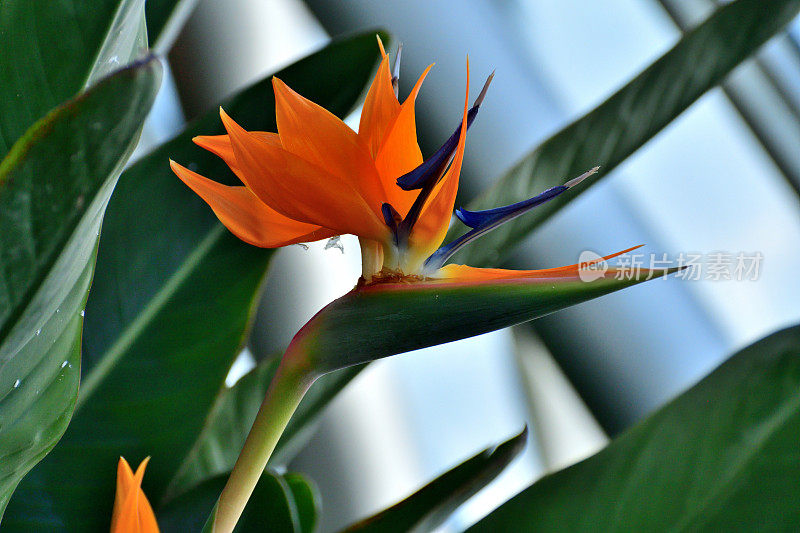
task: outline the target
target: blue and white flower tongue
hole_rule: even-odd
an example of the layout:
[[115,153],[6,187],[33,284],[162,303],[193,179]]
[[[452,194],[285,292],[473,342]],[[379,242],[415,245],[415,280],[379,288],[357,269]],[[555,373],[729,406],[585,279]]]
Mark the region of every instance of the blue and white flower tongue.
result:
[[568,181],[563,185],[553,187],[529,199],[505,206],[481,211],[471,211],[461,208],[455,209],[455,215],[467,226],[471,228],[467,233],[436,250],[423,264],[423,275],[428,276],[436,272],[460,249],[481,236],[509,221],[526,213],[534,208],[547,202],[580,183],[598,171],[600,167],[595,167],[581,175]]

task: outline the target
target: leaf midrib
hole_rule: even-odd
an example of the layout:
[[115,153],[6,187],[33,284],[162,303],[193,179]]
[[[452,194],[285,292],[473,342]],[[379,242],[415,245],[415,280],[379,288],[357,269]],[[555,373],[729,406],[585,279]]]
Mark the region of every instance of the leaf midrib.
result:
[[192,251],[142,309],[138,316],[125,327],[115,341],[105,352],[98,363],[81,382],[75,412],[77,413],[83,405],[92,395],[96,389],[119,362],[140,335],[155,319],[158,314],[169,302],[172,296],[181,288],[183,284],[224,235],[226,230],[220,223],[216,223],[200,242],[194,251]]

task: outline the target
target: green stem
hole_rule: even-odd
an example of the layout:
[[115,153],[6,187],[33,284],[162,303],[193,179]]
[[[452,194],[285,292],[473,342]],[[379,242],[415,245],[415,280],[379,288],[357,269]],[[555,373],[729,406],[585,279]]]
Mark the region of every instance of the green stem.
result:
[[307,372],[295,367],[294,347],[290,346],[285,354],[271,383],[231,474],[222,492],[216,507],[216,517],[214,521],[214,531],[222,533],[232,532],[266,466],[269,459],[289,421],[313,381]]

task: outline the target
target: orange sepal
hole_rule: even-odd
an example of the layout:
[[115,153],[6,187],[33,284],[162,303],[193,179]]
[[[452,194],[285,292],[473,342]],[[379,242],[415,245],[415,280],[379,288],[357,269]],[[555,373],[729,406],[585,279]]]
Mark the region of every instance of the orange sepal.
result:
[[429,65],[419,78],[409,95],[403,103],[399,112],[387,129],[382,139],[380,147],[375,159],[375,163],[385,191],[388,202],[403,216],[407,214],[417,195],[418,191],[406,191],[397,186],[397,179],[422,164],[423,159],[417,140],[415,112],[415,101],[423,82],[433,65]]
[[293,220],[280,214],[259,200],[246,186],[227,186],[208,179],[170,160],[170,165],[174,173],[210,206],[221,222],[233,233],[242,240],[253,245],[266,248],[274,248],[304,242],[309,242],[331,237],[337,233],[322,227]]
[[337,186],[333,183],[347,183],[361,195],[370,207],[380,216],[380,207],[384,196],[377,170],[373,160],[363,143],[355,132],[341,120],[329,111],[298,94],[279,79],[272,77],[276,103],[276,119],[280,141],[284,149],[335,176],[337,180],[328,186]]
[[358,135],[373,158],[376,158],[383,143],[384,137],[400,112],[401,108],[393,89],[391,81],[393,76],[390,71],[389,60],[379,36],[378,41],[382,56],[382,60],[378,68],[363,105],[360,120]]
[[110,532],[115,533],[158,533],[159,529],[154,513],[141,487],[146,466],[149,461],[149,457],[143,460],[134,474],[126,460],[120,456],[117,471],[116,494],[114,504]]
[[462,265],[452,264],[446,265],[440,269],[433,275],[434,281],[439,279],[449,282],[457,282],[478,283],[484,281],[489,281],[521,279],[578,278],[580,268],[611,259],[639,248],[644,245],[638,245],[583,264],[575,264],[556,268],[533,270],[519,270],[488,268],[479,268]]
[[247,177],[247,185],[259,199],[279,213],[294,220],[327,228],[338,234],[350,233],[380,241],[387,240],[388,230],[355,188],[312,163],[276,145],[246,131],[221,110],[221,116],[228,133],[240,172]]
[[469,96],[469,62],[467,58],[467,75],[466,90],[461,129],[458,144],[451,164],[445,175],[436,185],[422,210],[409,238],[412,249],[417,250],[419,255],[427,257],[440,246],[448,230],[458,188],[459,177],[464,157],[467,127]]
[[[225,162],[243,183],[248,184],[248,178],[242,174],[235,157],[229,135],[216,135],[212,136],[196,136],[191,140],[196,144],[223,159]],[[250,134],[261,139],[265,142],[279,146],[281,146],[279,137],[277,133],[255,131],[251,131]]]

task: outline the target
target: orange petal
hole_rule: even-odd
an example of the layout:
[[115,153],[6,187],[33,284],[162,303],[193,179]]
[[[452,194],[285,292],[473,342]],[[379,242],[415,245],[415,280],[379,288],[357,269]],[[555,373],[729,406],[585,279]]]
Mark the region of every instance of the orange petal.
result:
[[388,131],[401,109],[391,83],[392,76],[389,65],[389,59],[386,54],[379,37],[378,39],[380,48],[383,57],[369,90],[362,108],[358,135],[364,143],[372,157],[376,158],[383,143],[384,136]]
[[427,257],[440,246],[447,232],[452,215],[465,148],[467,127],[469,88],[469,61],[467,58],[467,74],[466,91],[460,136],[453,160],[445,175],[436,185],[422,210],[409,238],[412,250],[421,257]]
[[375,163],[386,193],[387,200],[403,217],[407,214],[417,195],[418,191],[405,191],[395,184],[397,179],[422,164],[423,160],[417,138],[415,116],[415,101],[423,82],[433,65],[430,65],[419,78],[411,92],[402,105],[400,111],[389,126],[382,140],[376,158]]
[[238,167],[230,140],[229,135],[215,135],[213,136],[196,136],[191,140],[197,145],[211,152],[224,160],[227,165],[232,168]]
[[117,488],[110,531],[114,533],[158,533],[159,529],[152,508],[149,503],[141,488],[142,481],[149,458],[143,460],[134,475],[125,459],[121,457],[118,464],[117,483]]
[[170,165],[175,174],[196,193],[207,202],[222,223],[233,233],[242,240],[253,245],[266,248],[274,248],[302,242],[308,242],[331,237],[336,233],[318,226],[296,221],[280,214],[259,200],[247,187],[223,185],[208,179],[170,160]]
[[[608,260],[644,246],[638,245],[584,264],[576,264],[555,268],[535,270],[519,270],[484,268],[477,268],[464,265],[451,264],[443,266],[434,276],[438,279],[444,279],[450,281],[457,281],[476,282],[509,279],[528,279],[539,278],[543,279],[563,277],[570,277],[577,278],[580,267]],[[607,272],[613,272],[612,268]]]
[[[234,173],[247,185],[246,176],[242,175],[235,158],[229,135],[216,135],[214,136],[197,136],[192,139],[197,145],[213,153],[224,160]],[[251,131],[250,134],[259,138],[266,142],[280,146],[280,140],[278,134],[269,132]]]
[[114,530],[114,525],[121,515],[123,503],[125,502],[130,491],[134,477],[133,472],[125,459],[120,457],[117,470],[116,487],[116,495],[113,508],[111,529]]
[[378,217],[385,197],[373,159],[356,133],[337,117],[323,108],[298,94],[277,78],[272,78],[276,101],[276,119],[280,138],[283,148],[338,178],[337,182],[349,183],[360,194]]
[[260,200],[279,213],[294,220],[328,228],[338,234],[350,233],[380,241],[386,241],[389,233],[387,228],[352,185],[330,174],[323,169],[284,149],[247,132],[221,110],[222,120],[228,132],[237,162],[249,188]]

